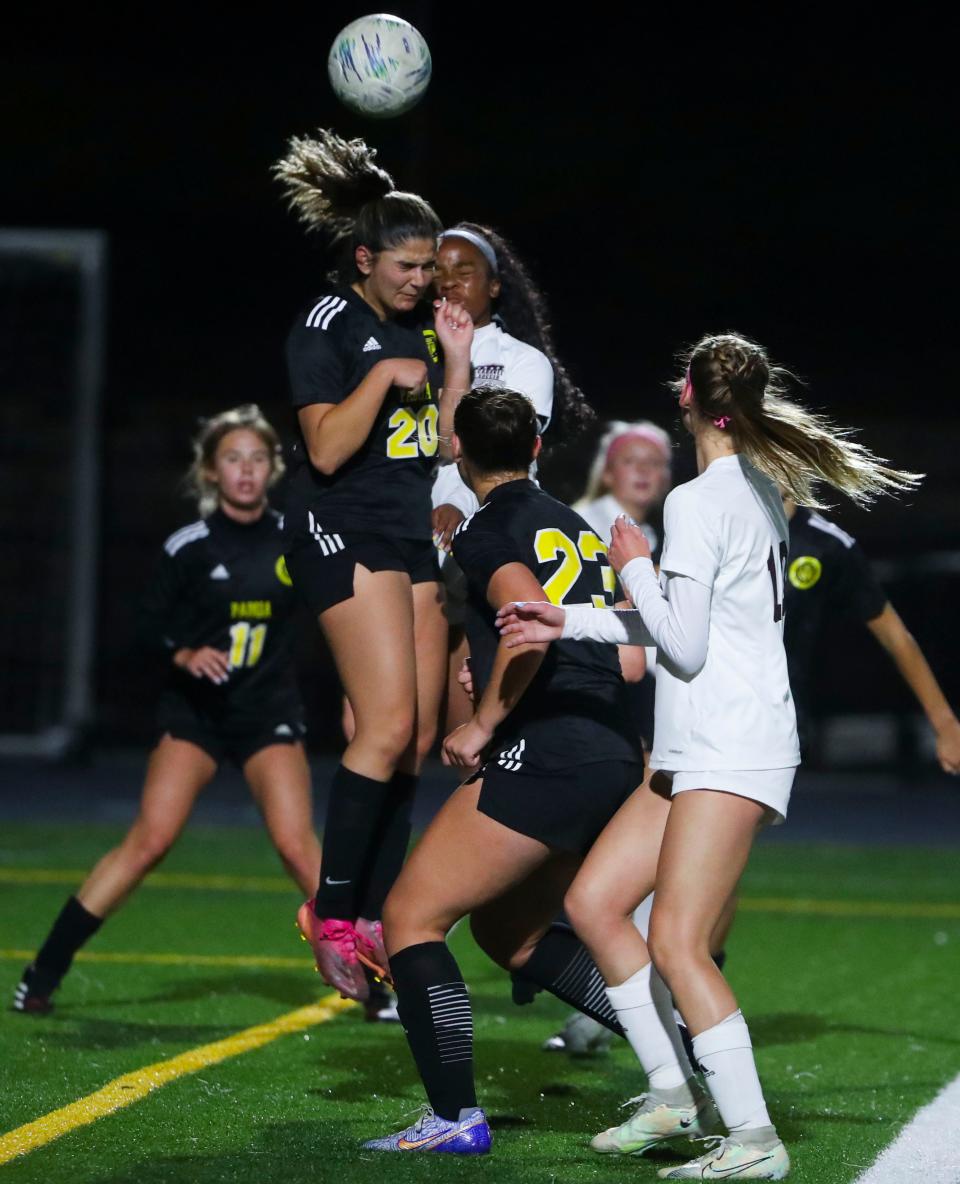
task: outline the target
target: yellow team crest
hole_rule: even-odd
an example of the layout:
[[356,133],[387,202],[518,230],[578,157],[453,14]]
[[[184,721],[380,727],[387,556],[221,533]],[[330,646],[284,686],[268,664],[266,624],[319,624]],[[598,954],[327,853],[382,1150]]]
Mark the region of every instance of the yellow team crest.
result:
[[788,575],[791,585],[797,589],[803,591],[811,588],[820,580],[822,573],[822,564],[818,558],[811,556],[799,556],[789,566]]
[[431,361],[435,363],[439,362],[439,351],[436,333],[432,328],[423,328],[423,334]]
[[275,565],[275,573],[279,581],[286,586],[291,587],[293,582],[290,576],[286,565],[284,556],[280,555]]

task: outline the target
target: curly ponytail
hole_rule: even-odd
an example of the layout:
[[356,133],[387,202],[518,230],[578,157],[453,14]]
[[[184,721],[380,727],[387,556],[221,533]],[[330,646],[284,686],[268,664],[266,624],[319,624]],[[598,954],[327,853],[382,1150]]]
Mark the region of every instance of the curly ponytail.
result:
[[413,239],[436,239],[443,226],[428,202],[415,194],[396,191],[392,177],[375,163],[376,151],[359,138],[348,141],[328,130],[319,129],[315,138],[291,137],[286,155],[274,164],[271,171],[284,189],[288,204],[309,232],[325,232],[331,246],[340,256],[337,271],[341,281],[347,283],[358,278],[353,256],[356,246],[363,245],[375,254]]

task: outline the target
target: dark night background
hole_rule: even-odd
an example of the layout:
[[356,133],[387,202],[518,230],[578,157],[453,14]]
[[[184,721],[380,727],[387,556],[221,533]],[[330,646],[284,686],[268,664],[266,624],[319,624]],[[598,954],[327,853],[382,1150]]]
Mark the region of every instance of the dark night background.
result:
[[[143,738],[149,726],[149,683],[130,648],[135,599],[162,538],[192,513],[175,491],[198,416],[253,399],[290,435],[281,345],[293,314],[312,294],[322,268],[268,175],[288,136],[324,126],[369,139],[400,186],[423,193],[446,222],[467,218],[493,224],[513,239],[550,297],[559,351],[601,415],[675,422],[666,388],[675,349],[709,330],[740,329],[809,380],[811,403],[863,429],[862,440],[898,464],[930,474],[919,494],[867,514],[842,505],[834,516],[882,560],[960,547],[955,455],[959,418],[954,394],[955,114],[951,67],[938,59],[945,32],[912,16],[912,28],[783,9],[756,19],[725,8],[707,16],[637,10],[630,16],[560,17],[553,6],[491,4],[476,12],[422,1],[391,8],[423,31],[433,53],[434,79],[421,107],[396,122],[365,121],[337,105],[326,81],[326,51],[338,29],[365,9],[343,4],[258,9],[255,18],[224,8],[219,19],[174,11],[99,24],[87,17],[8,31],[0,65],[3,125],[0,225],[104,229],[110,234],[109,329],[103,428],[102,561],[98,733],[105,739]],[[910,571],[890,589],[955,698],[956,629],[945,620],[947,584],[929,587]],[[885,659],[868,639],[854,638],[844,676],[832,671],[824,702],[867,709],[906,704]],[[552,487],[572,495],[590,456],[585,443]],[[331,712],[336,694],[326,690],[313,701],[318,717]],[[334,735],[321,718],[314,731],[323,743]]]

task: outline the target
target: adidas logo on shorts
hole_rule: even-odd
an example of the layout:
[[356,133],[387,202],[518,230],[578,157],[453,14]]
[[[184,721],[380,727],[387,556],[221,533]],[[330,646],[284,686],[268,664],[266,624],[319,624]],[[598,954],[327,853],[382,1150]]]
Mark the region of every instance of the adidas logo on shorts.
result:
[[274,728],[274,734],[278,736],[293,736],[293,729],[287,724],[280,724]]
[[362,352],[370,352],[376,350],[381,350],[381,346],[377,340],[372,336],[366,341]]
[[324,533],[321,526],[317,522],[312,512],[308,510],[309,530],[311,535],[319,544],[324,556],[329,556],[345,549],[345,545],[340,535],[335,533],[331,534]]
[[523,763],[522,759],[525,748],[525,740],[521,739],[516,745],[500,754],[497,761],[498,765],[508,771],[517,771],[521,768]]
[[215,580],[225,580],[230,578],[229,573],[223,564],[218,564],[209,574],[209,578]]

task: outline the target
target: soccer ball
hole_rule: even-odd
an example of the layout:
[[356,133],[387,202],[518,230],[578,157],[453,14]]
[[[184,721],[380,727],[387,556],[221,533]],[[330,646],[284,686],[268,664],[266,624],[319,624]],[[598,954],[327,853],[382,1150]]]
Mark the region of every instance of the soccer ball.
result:
[[391,118],[408,111],[420,100],[429,83],[432,66],[429,48],[420,33],[408,22],[388,14],[371,14],[357,19],[343,28],[333,42],[328,59],[328,73],[333,90],[342,103],[356,112],[374,118]]

